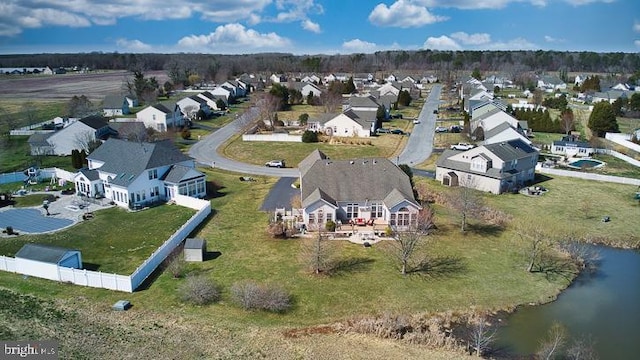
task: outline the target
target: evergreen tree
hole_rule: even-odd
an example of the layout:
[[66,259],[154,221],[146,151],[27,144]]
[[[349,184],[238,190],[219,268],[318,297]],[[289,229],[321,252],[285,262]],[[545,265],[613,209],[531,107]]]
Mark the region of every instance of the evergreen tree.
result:
[[607,132],[619,132],[619,130],[615,114],[612,105],[608,102],[602,101],[595,104],[588,121],[588,126],[596,137],[604,137]]
[[397,103],[400,105],[405,106],[409,106],[410,103],[412,99],[411,98],[409,91],[405,90],[403,90],[399,92]]
[[347,82],[344,88],[343,93],[348,94],[352,94],[356,92],[356,88],[353,79],[353,77],[350,77]]

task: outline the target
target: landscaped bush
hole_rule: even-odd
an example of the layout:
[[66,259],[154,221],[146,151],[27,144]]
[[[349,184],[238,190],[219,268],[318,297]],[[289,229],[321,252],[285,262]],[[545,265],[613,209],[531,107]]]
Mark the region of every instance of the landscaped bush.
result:
[[271,312],[286,312],[291,306],[291,297],[286,290],[279,286],[273,285],[258,284],[253,282],[246,282],[242,283],[234,283],[231,288],[232,301],[246,310],[263,310]]
[[185,279],[184,283],[180,285],[179,290],[183,301],[197,305],[204,305],[218,301],[220,297],[220,292],[217,286],[212,279],[209,278],[204,275],[198,275],[194,276],[190,276]]
[[325,227],[326,231],[333,232],[335,231],[336,227],[336,223],[334,221],[330,220],[326,222]]
[[166,269],[171,275],[174,278],[181,278],[184,274],[186,267],[186,262],[179,252],[173,255],[169,260]]
[[318,135],[316,132],[308,130],[307,130],[303,133],[302,138],[302,142],[305,143],[313,143],[318,142]]

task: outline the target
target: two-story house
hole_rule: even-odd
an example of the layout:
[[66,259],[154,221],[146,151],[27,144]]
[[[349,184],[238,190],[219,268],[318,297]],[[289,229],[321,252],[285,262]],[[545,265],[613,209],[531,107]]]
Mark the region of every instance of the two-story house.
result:
[[165,132],[168,128],[175,127],[180,127],[184,125],[184,119],[180,107],[175,103],[165,105],[163,104],[157,104],[147,107],[135,114],[137,121],[144,123],[147,128],[151,128],[160,132]]
[[446,186],[461,186],[473,188],[482,191],[498,194],[519,189],[534,180],[535,170],[539,155],[538,151],[521,140],[517,139],[504,142],[484,145],[465,151],[445,150],[437,160],[436,179]]
[[195,161],[181,152],[169,141],[164,141],[152,143],[129,141],[111,138],[94,151],[87,157],[88,167],[80,170],[74,180],[77,194],[93,198],[104,197],[110,199],[117,205],[121,207],[134,209],[154,203],[168,201],[174,198],[177,194],[200,198],[206,196],[205,175],[195,169]]

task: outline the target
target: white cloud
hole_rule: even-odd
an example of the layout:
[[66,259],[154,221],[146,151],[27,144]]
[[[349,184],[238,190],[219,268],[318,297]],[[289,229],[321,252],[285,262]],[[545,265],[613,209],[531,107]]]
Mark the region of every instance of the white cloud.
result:
[[486,44],[491,42],[491,36],[486,33],[482,33],[468,34],[464,32],[456,32],[451,34],[451,38],[455,39],[466,45],[481,45]]
[[315,23],[310,20],[306,19],[307,20],[303,20],[301,24],[303,28],[303,29],[316,33],[321,33],[321,29],[319,24]]
[[358,39],[352,39],[354,40],[347,41],[342,44],[342,48],[350,52],[365,53],[370,53],[376,51],[377,45],[374,43],[369,42]]
[[116,41],[116,45],[120,48],[129,52],[148,52],[152,50],[152,46],[145,43],[139,40],[132,40],[121,38]]
[[541,48],[539,46],[523,38],[514,38],[516,39],[509,40],[505,42],[497,42],[489,44],[486,48],[488,50],[536,50]]
[[445,35],[438,37],[429,37],[425,42],[423,46],[424,49],[441,50],[462,50],[461,46],[457,42],[451,38]]
[[638,21],[634,22],[634,24],[632,28],[634,32],[640,32],[640,22],[636,22]]
[[559,38],[555,38],[551,36],[547,35],[545,35],[544,38],[545,41],[550,43],[554,43],[563,42],[566,40]]
[[245,52],[253,50],[276,50],[285,48],[291,44],[290,40],[273,33],[260,33],[252,29],[246,29],[242,24],[235,23],[217,27],[214,32],[207,35],[192,35],[184,37],[178,41],[178,46],[186,50],[195,51],[214,51],[223,53],[236,52],[239,50]]
[[[551,0],[414,0],[414,3],[431,8],[438,7],[447,8],[470,9],[502,9],[512,3],[527,3],[534,6],[543,7],[552,2]],[[593,3],[611,3],[616,0],[563,0],[564,2],[574,6],[578,6],[587,5]]]
[[409,0],[398,0],[389,7],[385,4],[379,4],[373,9],[368,18],[371,23],[378,26],[407,28],[412,27],[419,27],[430,24],[447,20],[449,18],[431,14],[427,8],[423,6],[416,5]]
[[640,47],[640,40],[636,40],[635,39],[634,44],[636,47]]

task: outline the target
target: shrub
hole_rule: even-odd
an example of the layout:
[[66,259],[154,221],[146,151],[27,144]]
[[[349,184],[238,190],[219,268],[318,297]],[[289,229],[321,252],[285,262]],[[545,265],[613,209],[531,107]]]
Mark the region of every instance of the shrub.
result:
[[268,225],[267,231],[272,238],[279,238],[284,236],[285,234],[285,225],[280,221],[276,221],[278,222],[273,222]]
[[231,288],[231,295],[233,302],[240,306],[246,310],[262,310],[272,312],[286,312],[291,306],[291,298],[287,291],[280,287],[275,285],[269,285],[259,284],[252,282],[246,282],[242,283],[234,283]]
[[6,230],[7,235],[13,235],[15,233],[13,227],[11,226],[7,226],[5,232]]
[[198,305],[204,305],[218,301],[220,297],[220,292],[217,286],[213,281],[213,280],[203,275],[188,276],[178,289],[181,294],[181,299],[186,302]]
[[186,262],[181,254],[176,253],[170,260],[166,268],[173,278],[181,278],[184,274],[186,266]]
[[336,228],[336,223],[334,221],[330,220],[326,222],[325,227],[326,231],[330,232],[334,232]]
[[190,139],[191,137],[191,131],[187,128],[185,127],[181,132],[181,137],[186,140]]
[[303,133],[302,138],[302,142],[305,143],[313,143],[318,142],[318,135],[316,132],[308,130],[307,130]]

